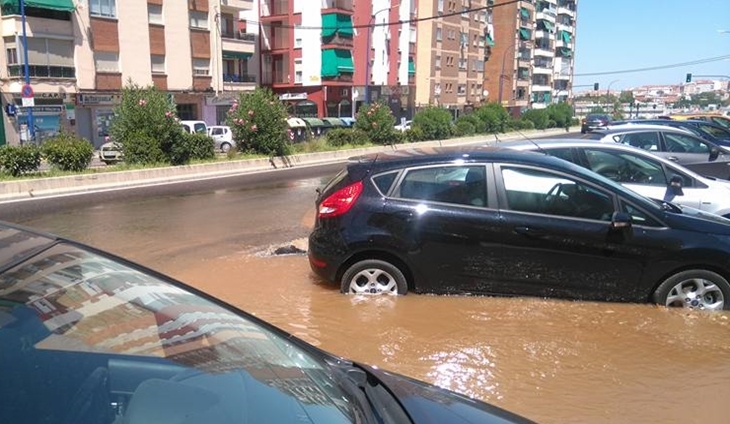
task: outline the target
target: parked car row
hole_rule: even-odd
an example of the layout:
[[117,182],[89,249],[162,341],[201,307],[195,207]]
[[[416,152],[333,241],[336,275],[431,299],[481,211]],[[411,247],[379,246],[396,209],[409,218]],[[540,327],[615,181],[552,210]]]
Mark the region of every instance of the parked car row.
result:
[[309,238],[309,262],[314,273],[338,285],[344,294],[473,293],[492,295],[523,295],[609,301],[651,302],[663,305],[708,310],[730,309],[730,221],[716,214],[730,215],[730,183],[704,177],[644,150],[619,143],[600,143],[588,140],[545,141],[541,140],[478,148],[439,148],[428,151],[415,150],[353,158],[316,198],[316,222]]

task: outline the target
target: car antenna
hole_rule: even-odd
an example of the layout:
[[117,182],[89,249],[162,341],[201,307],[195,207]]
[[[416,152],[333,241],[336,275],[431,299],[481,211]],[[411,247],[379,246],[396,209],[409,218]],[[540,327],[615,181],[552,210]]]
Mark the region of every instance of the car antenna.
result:
[[545,150],[534,140],[528,137],[520,131],[516,129],[515,131],[525,139],[530,142],[535,146],[537,147],[538,151],[539,151],[544,154],[549,156],[549,153]]

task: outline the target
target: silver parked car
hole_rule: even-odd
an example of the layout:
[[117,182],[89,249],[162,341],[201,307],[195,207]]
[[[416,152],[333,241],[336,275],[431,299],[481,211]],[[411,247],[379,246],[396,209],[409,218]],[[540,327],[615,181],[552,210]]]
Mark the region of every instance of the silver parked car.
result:
[[[704,177],[671,161],[656,156],[645,150],[617,143],[598,143],[588,140],[539,140],[537,141],[518,141],[501,143],[500,146],[521,150],[540,151],[580,165],[619,183],[632,190],[647,197],[671,202],[730,218],[730,181]],[[681,190],[674,190],[672,186],[673,181],[681,185]],[[678,196],[675,191],[681,191]]]
[[703,175],[730,180],[730,152],[726,148],[696,136],[685,130],[666,126],[654,125],[642,125],[623,125],[591,132],[581,138],[603,142],[616,143],[628,145],[646,150],[653,154],[682,165]]

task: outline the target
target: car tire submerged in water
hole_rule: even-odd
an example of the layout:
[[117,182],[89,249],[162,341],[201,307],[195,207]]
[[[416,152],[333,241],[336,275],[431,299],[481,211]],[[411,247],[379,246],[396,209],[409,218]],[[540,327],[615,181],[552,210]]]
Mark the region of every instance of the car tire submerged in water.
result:
[[360,261],[350,266],[345,272],[341,280],[341,292],[347,294],[395,295],[399,294],[403,295],[407,293],[407,282],[401,270],[397,267],[385,261],[373,259],[369,259]]
[[679,272],[668,278],[657,288],[652,297],[655,303],[668,306],[675,306],[693,309],[722,310],[730,310],[730,284],[723,276],[711,271],[697,269]]

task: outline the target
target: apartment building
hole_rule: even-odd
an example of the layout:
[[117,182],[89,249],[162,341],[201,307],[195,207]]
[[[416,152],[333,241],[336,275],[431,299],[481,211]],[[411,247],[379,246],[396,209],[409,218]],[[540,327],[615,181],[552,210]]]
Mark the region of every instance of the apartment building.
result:
[[506,4],[493,9],[494,45],[485,67],[484,87],[491,102],[499,102],[509,109],[514,115],[518,115],[523,108],[545,108],[548,104],[571,99],[574,63],[577,0],[523,0],[518,2]]
[[[415,13],[415,0],[403,0],[399,2],[388,0],[359,1],[347,0],[260,0],[261,44],[261,69],[262,83],[272,88],[287,105],[291,114],[300,117],[353,117],[360,106],[367,102],[366,91],[372,101],[388,102],[397,117],[408,113],[413,103],[412,88],[415,72],[415,27],[407,22]],[[400,25],[392,24],[400,21],[406,22]]]
[[483,90],[484,70],[484,62],[488,54],[493,37],[489,5],[493,4],[493,0],[420,0],[418,12],[417,75],[416,102],[418,106],[437,105],[454,110],[455,115],[461,111],[470,109],[484,102],[486,94]]
[[[29,76],[34,95],[32,111],[36,133],[39,138],[57,133],[61,128],[74,132],[100,146],[108,133],[114,108],[120,101],[121,88],[129,80],[141,86],[153,85],[174,96],[180,119],[200,119],[212,124],[220,122],[237,92],[254,89],[258,64],[251,60],[256,53],[257,41],[256,28],[249,29],[241,14],[253,10],[253,0],[192,0],[182,3],[175,0],[45,0],[41,2],[29,2],[25,10]],[[20,130],[28,121],[29,106],[24,108],[21,89],[25,84],[22,20],[18,0],[2,0],[2,48],[0,54],[7,66],[0,68],[3,108],[3,125],[6,144],[18,144],[21,138]],[[14,114],[6,113],[14,108]]]

